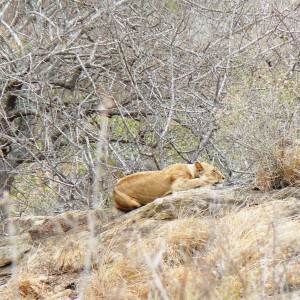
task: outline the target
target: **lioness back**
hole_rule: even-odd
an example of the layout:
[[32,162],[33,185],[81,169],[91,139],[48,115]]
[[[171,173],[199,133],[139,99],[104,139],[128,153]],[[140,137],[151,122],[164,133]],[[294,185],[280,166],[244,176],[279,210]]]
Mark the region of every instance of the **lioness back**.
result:
[[118,191],[124,192],[131,197],[140,199],[141,204],[145,204],[149,202],[158,197],[167,193],[170,185],[170,180],[169,176],[164,176],[163,172],[164,170],[159,171],[154,171],[142,172],[129,175],[119,180],[115,186],[115,189],[120,190]]

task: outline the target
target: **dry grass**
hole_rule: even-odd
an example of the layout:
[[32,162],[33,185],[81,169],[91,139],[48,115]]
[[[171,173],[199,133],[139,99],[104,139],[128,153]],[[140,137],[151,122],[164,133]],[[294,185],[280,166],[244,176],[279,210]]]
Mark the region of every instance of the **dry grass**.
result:
[[288,289],[292,286],[295,286],[295,282],[300,283],[300,270],[298,265],[298,276],[295,272],[295,263],[298,259],[300,246],[300,223],[298,219],[283,218],[277,212],[278,207],[272,207],[271,203],[255,208],[250,208],[234,214],[230,214],[221,219],[217,225],[216,236],[216,240],[209,254],[209,260],[211,265],[216,267],[216,271],[221,277],[220,285],[216,289],[219,295],[223,295],[226,290],[229,296],[245,296],[254,291],[259,291],[260,296],[266,297]]
[[298,219],[285,218],[276,213],[279,208],[269,203],[258,207],[248,208],[236,213],[232,212],[218,220],[200,220],[192,218],[172,221],[167,223],[135,244],[130,245],[127,251],[114,260],[105,261],[90,279],[86,292],[86,299],[135,299],[139,298],[148,299],[205,299],[215,298],[234,299],[255,293],[261,297],[265,297],[297,288],[300,284],[300,223]]
[[276,147],[276,149],[265,157],[264,157],[259,165],[256,176],[256,183],[260,190],[266,191],[273,189],[282,188],[288,186],[300,186],[300,142],[295,142],[292,144],[282,143]]
[[[218,219],[214,218],[201,219],[192,217],[163,222],[148,232],[136,230],[131,232],[131,236],[123,236],[117,235],[108,241],[102,243],[102,252],[94,258],[97,267],[89,272],[86,286],[77,285],[77,290],[71,298],[81,293],[84,299],[191,299],[235,299],[240,298],[263,299],[299,289],[300,283],[300,218],[286,217],[288,202],[278,200],[228,213]],[[68,276],[80,281],[82,264],[86,250],[73,240],[68,242],[61,251],[51,256],[42,250],[33,257],[19,275],[15,275],[10,282],[6,291],[6,299],[11,299],[17,294],[26,299],[51,299],[55,293],[54,285],[62,286]],[[71,293],[73,291],[60,289],[60,293]],[[52,277],[56,276],[55,285]]]
[[4,299],[18,299],[19,297],[23,299],[39,299],[39,297],[45,293],[47,278],[46,276],[38,276],[29,272],[22,272],[13,275],[12,280],[8,284],[7,289],[5,292]]
[[192,271],[192,265],[195,255],[200,251],[204,251],[206,242],[210,235],[210,225],[207,221],[194,219],[186,219],[171,221],[166,223],[145,237],[139,237],[136,243],[129,244],[124,252],[113,259],[104,257],[97,271],[90,279],[85,297],[87,299],[122,299],[145,298],[150,295],[150,299],[163,296],[163,298],[170,294],[181,294],[182,284],[186,285],[189,281],[187,278],[192,278],[193,272],[199,273],[196,269]]

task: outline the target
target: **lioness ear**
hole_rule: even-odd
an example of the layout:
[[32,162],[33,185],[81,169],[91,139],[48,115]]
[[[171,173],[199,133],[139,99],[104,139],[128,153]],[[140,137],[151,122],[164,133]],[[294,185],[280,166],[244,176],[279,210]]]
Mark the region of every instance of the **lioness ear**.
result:
[[204,169],[200,162],[196,161],[194,164],[197,171],[202,171]]

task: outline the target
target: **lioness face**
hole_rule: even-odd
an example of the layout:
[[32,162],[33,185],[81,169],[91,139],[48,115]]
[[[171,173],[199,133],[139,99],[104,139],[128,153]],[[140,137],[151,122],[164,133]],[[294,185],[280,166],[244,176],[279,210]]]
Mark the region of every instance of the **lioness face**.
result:
[[219,169],[207,163],[203,162],[199,163],[200,162],[196,162],[195,165],[196,169],[199,173],[199,177],[206,177],[207,180],[211,181],[215,181],[216,185],[217,183],[221,183],[223,182],[225,178],[223,174],[221,173]]

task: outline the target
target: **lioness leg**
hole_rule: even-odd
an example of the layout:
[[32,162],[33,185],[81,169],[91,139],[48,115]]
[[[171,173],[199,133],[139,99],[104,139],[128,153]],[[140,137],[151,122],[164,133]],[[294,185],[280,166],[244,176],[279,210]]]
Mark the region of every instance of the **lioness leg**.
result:
[[113,194],[113,199],[115,207],[120,210],[125,211],[130,211],[137,208],[141,206],[141,204],[137,202],[134,198],[126,194],[121,192],[116,189],[114,189]]
[[178,178],[172,185],[171,188],[172,192],[181,191],[199,187],[213,185],[213,184],[206,180],[201,178],[187,179],[182,178]]

